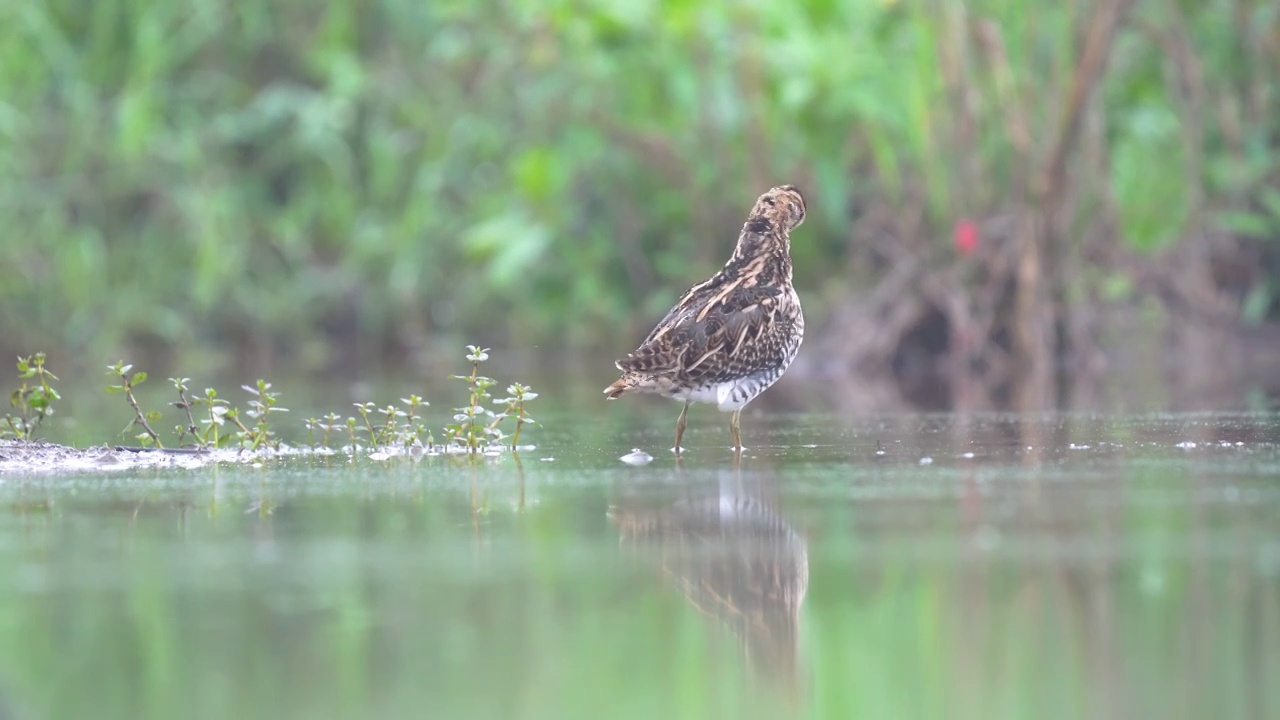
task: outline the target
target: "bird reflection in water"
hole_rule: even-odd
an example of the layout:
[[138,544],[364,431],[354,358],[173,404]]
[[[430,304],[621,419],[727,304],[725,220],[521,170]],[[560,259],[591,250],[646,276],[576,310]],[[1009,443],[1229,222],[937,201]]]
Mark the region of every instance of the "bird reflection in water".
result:
[[644,500],[624,499],[609,509],[610,518],[619,530],[622,545],[636,557],[658,563],[663,581],[675,588],[699,612],[730,630],[739,642],[745,661],[757,678],[795,693],[799,686],[798,637],[799,612],[808,587],[808,563],[805,541],[760,493],[745,490],[738,475],[725,472],[712,487],[700,489],[681,480],[676,485],[685,489],[685,496],[673,502],[670,496],[659,502],[651,495]]

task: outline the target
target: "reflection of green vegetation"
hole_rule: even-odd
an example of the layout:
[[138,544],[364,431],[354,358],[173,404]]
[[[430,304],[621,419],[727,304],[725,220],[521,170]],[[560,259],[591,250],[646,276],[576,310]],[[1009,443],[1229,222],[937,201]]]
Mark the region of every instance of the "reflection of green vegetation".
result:
[[[956,217],[1005,218],[1038,182],[1033,173],[1059,131],[1084,12],[1062,3],[981,2],[639,3],[502,0],[308,3],[100,0],[86,13],[82,2],[55,0],[0,9],[0,160],[5,237],[0,243],[0,334],[21,344],[75,345],[134,337],[188,348],[193,341],[271,345],[311,361],[324,352],[320,330],[359,332],[370,340],[413,341],[424,333],[484,327],[521,341],[558,337],[581,346],[668,306],[672,291],[713,264],[732,235],[742,200],[783,180],[801,183],[812,198],[808,237],[794,248],[797,272],[809,287],[847,258],[856,271],[882,261],[851,240],[849,216],[906,218],[883,229],[943,260]],[[1271,0],[1190,3],[1132,2],[1067,184],[1074,213],[1062,225],[1114,222],[1130,247],[1157,250],[1225,224],[1240,239],[1274,237],[1277,205],[1265,189],[1279,178],[1275,12]],[[1251,285],[1250,315],[1265,316],[1277,286],[1273,267],[1269,282]],[[1070,254],[1085,242],[1080,229],[1059,250]],[[850,277],[841,272],[830,290],[843,292]],[[1083,273],[1070,284],[1109,281]]]

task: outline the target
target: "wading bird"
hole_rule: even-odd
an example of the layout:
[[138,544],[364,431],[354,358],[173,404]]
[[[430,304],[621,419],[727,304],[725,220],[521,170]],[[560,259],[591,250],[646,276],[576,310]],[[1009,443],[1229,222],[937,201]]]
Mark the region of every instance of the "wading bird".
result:
[[758,198],[742,229],[732,256],[717,274],[687,291],[635,351],[614,363],[623,374],[621,378],[603,390],[610,400],[629,392],[655,393],[683,401],[675,432],[675,451],[679,454],[690,402],[715,403],[722,412],[731,412],[730,429],[735,451],[741,451],[740,418],[741,409],[779,379],[794,359],[803,337],[804,323],[799,299],[791,283],[790,232],[805,220],[805,201],[795,186],[785,185],[771,189]]

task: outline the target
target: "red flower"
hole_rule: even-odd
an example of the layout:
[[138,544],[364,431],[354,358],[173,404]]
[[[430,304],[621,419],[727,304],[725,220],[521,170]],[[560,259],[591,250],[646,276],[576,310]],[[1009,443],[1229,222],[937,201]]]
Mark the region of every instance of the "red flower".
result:
[[979,229],[977,223],[968,218],[962,218],[956,222],[953,231],[953,244],[957,252],[962,255],[970,255],[976,250],[979,239]]

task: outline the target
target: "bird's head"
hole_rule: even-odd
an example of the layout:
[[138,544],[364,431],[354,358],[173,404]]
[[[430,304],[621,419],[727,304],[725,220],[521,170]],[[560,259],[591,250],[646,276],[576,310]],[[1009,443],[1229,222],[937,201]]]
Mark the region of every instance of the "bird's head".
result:
[[782,185],[771,189],[760,196],[753,207],[748,220],[748,227],[754,231],[763,233],[775,229],[786,233],[802,224],[805,217],[805,202],[799,190],[794,185]]

